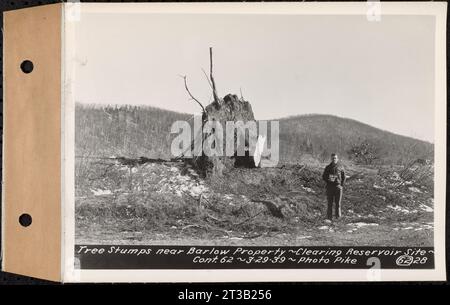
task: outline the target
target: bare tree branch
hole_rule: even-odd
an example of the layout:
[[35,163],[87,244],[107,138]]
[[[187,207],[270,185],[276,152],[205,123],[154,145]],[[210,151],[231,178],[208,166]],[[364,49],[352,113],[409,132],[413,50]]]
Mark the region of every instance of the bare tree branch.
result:
[[210,47],[210,77],[212,85],[214,100],[215,102],[220,103],[220,100],[218,96],[215,82],[213,76],[213,66],[212,51],[212,47]]
[[184,82],[185,88],[192,100],[196,101],[200,106],[202,109],[203,113],[206,113],[206,111],[204,107],[191,93],[188,87],[187,82],[187,76],[182,76],[184,80]]

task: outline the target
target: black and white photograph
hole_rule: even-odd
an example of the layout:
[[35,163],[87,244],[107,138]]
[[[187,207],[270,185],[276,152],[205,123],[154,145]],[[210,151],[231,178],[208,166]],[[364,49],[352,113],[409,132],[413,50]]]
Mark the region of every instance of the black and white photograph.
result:
[[[77,17],[67,17],[66,52],[65,56],[66,116],[71,116],[73,138],[66,139],[68,155],[73,161],[73,193],[73,221],[73,242],[74,269],[371,269],[435,270],[436,266],[435,248],[442,249],[445,211],[445,177],[436,172],[443,156],[436,151],[443,150],[445,122],[445,86],[442,94],[442,55],[438,48],[442,23],[439,6],[390,5],[374,1],[357,5],[325,6],[278,5],[208,4],[193,6],[174,5],[110,6],[98,4],[82,5]],[[173,258],[157,258],[167,254]]]

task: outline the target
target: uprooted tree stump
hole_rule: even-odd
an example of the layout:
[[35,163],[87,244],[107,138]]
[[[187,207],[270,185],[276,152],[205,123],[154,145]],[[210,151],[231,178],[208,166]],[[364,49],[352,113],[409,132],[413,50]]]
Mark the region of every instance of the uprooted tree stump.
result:
[[[186,82],[186,77],[184,77],[185,83],[185,87],[192,100],[198,103],[202,108],[202,130],[201,143],[202,151],[201,155],[193,158],[192,161],[194,168],[207,175],[210,174],[220,176],[227,170],[234,167],[255,167],[254,159],[249,146],[249,135],[242,129],[245,127],[237,125],[234,131],[234,145],[232,155],[226,154],[226,138],[225,131],[227,122],[241,122],[246,125],[250,120],[256,123],[251,104],[242,97],[232,94],[228,94],[221,99],[218,95],[215,82],[212,71],[212,48],[210,48],[210,73],[208,81],[213,92],[214,101],[205,107],[190,92]],[[214,128],[207,132],[203,132],[203,128],[206,122],[218,122],[222,127],[222,135],[223,143],[215,143],[211,145],[220,145],[222,154],[216,155],[210,155],[206,154],[202,144],[214,137],[211,136],[218,131]],[[239,133],[244,136],[244,154],[238,152],[238,143],[242,144],[238,139]],[[196,145],[193,141],[192,148]]]
[[[193,160],[196,167],[209,173],[220,176],[223,174],[224,170],[227,170],[233,167],[253,167],[255,166],[252,155],[249,150],[248,135],[245,139],[244,155],[239,155],[237,146],[239,142],[238,139],[238,133],[241,132],[245,135],[245,131],[239,130],[239,129],[244,127],[237,127],[234,131],[234,140],[233,155],[231,156],[225,154],[225,147],[222,147],[223,155],[219,156],[207,156],[205,153]],[[239,98],[235,95],[227,94],[220,103],[214,102],[207,106],[203,115],[203,122],[212,121],[219,122],[225,131],[226,122],[235,122],[242,121],[244,124],[250,121],[255,121],[253,112],[249,102]],[[211,132],[202,134],[203,143],[217,131],[213,129]],[[225,146],[226,137],[223,136],[224,141],[223,146]]]

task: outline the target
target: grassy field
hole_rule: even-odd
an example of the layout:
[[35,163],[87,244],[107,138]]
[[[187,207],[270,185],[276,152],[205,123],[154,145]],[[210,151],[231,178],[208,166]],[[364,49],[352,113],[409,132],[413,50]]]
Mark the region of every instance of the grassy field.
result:
[[[281,122],[281,163],[275,168],[259,168],[255,169],[235,168],[218,177],[201,178],[193,168],[183,162],[155,163],[125,163],[114,157],[136,158],[142,156],[157,158],[169,158],[170,138],[168,131],[173,120],[190,118],[186,115],[150,108],[109,108],[77,106],[76,119],[76,242],[94,244],[259,245],[332,245],[433,246],[433,163],[406,163],[412,152],[417,151],[416,157],[423,158],[429,152],[431,144],[400,136],[388,135],[398,143],[390,148],[392,143],[383,148],[384,161],[370,166],[357,164],[343,156],[348,179],[343,198],[343,218],[330,224],[325,222],[326,204],[324,185],[321,174],[325,164],[321,158],[330,148],[321,144],[319,135],[335,124],[330,121],[314,132],[311,121],[300,120],[307,128],[294,128],[289,120],[288,128]],[[335,135],[333,139],[340,142],[342,151],[347,151],[352,143],[363,137],[372,141],[387,133],[366,125],[352,130],[361,130],[360,135],[342,132],[342,136]],[[298,135],[286,136],[298,129],[300,135],[307,129],[309,137],[296,152],[290,150],[286,141],[304,138]],[[345,120],[335,130],[349,129],[353,121]],[[392,150],[398,146],[397,156]],[[325,118],[318,115],[319,123]]]

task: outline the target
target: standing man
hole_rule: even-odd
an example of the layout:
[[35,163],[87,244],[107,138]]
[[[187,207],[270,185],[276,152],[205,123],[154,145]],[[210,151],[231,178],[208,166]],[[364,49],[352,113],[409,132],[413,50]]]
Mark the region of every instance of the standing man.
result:
[[346,179],[344,170],[340,162],[339,162],[337,154],[333,153],[331,156],[331,164],[327,165],[325,169],[322,177],[326,184],[326,189],[328,205],[327,214],[327,218],[330,222],[332,220],[333,208],[333,201],[335,204],[335,217],[338,218],[341,216],[341,203],[343,188]]

